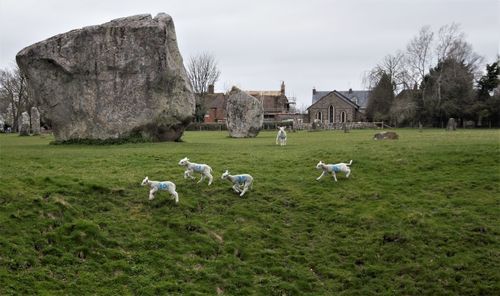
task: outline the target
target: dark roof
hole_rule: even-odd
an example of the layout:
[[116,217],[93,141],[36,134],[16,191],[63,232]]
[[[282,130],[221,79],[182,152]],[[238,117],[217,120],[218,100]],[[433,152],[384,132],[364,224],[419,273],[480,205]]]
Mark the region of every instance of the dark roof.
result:
[[[366,108],[368,100],[368,97],[370,92],[366,90],[337,91],[333,90],[338,93],[339,93],[345,98],[346,98],[358,106],[362,109]],[[331,93],[333,91],[316,91],[316,92],[312,97],[312,104],[316,103],[318,100],[327,95]]]
[[350,100],[355,103],[361,108],[363,109],[367,107],[368,99],[370,91],[364,90],[352,90],[350,91],[339,91],[339,92]]
[[209,109],[212,108],[225,108],[225,97],[224,93],[216,93],[212,94],[208,94],[203,97],[204,99],[205,107]]
[[313,93],[312,100],[312,104],[313,104],[321,98],[329,94],[332,91],[315,91],[317,92]]
[[404,89],[396,95],[396,98],[401,99],[399,98],[408,97],[412,97],[418,95],[420,92],[420,90],[408,89]]
[[358,109],[361,107],[359,106],[350,100],[345,96],[341,93],[335,90],[333,91],[327,92],[327,94],[316,100],[312,105],[307,108],[308,109],[312,107],[323,98],[330,94],[334,94],[339,98],[349,104]]

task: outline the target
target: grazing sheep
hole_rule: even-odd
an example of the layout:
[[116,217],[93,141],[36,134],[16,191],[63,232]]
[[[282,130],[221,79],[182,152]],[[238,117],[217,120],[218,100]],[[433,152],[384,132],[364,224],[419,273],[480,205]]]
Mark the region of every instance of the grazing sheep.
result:
[[352,170],[348,167],[352,164],[352,160],[348,163],[327,164],[326,164],[321,161],[316,165],[316,168],[323,171],[322,174],[315,180],[320,180],[323,176],[331,172],[334,179],[337,183],[336,173],[340,172],[344,172],[346,174],[346,178],[348,178]]
[[142,186],[149,185],[151,189],[149,193],[149,200],[153,200],[155,198],[155,194],[158,190],[162,190],[167,191],[172,195],[175,200],[177,204],[179,200],[178,194],[176,191],[176,186],[173,182],[167,181],[153,181],[149,180],[147,176],[146,176],[142,182],[141,184]]
[[240,193],[240,196],[243,196],[248,189],[252,186],[253,182],[253,178],[252,176],[248,174],[230,175],[227,169],[223,174],[222,173],[221,179],[227,179],[233,183],[233,187],[232,187],[235,192]]
[[279,126],[278,125],[279,130],[276,139],[276,144],[280,144],[280,146],[282,146],[286,145],[287,139],[287,135],[285,131],[286,127],[286,126],[281,127]]
[[184,173],[184,178],[191,177],[189,178],[194,179],[196,178],[192,176],[193,171],[201,174],[201,178],[200,179],[197,183],[203,182],[202,181],[206,178],[204,177],[208,177],[209,180],[208,185],[211,185],[213,178],[211,174],[212,170],[212,169],[209,165],[203,164],[191,163],[187,157],[184,157],[186,158],[180,160],[178,164],[182,166],[186,167],[186,171]]

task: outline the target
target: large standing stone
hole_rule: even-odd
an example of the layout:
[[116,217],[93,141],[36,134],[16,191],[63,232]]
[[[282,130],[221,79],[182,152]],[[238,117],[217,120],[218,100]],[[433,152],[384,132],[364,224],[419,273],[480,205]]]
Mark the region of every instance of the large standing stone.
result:
[[226,110],[227,114],[226,119],[227,128],[231,137],[237,138],[250,137],[256,137],[263,126],[264,109],[261,101],[234,86],[232,87],[227,100]]
[[21,118],[18,119],[19,123],[19,135],[22,136],[29,136],[30,134],[30,118],[28,112],[24,112],[21,114]]
[[86,27],[58,35],[30,46],[19,52],[16,57],[20,69],[27,77],[33,94],[37,102],[44,111],[44,116],[51,121],[56,141],[64,141],[74,139],[113,139],[139,136],[159,141],[180,139],[185,128],[191,120],[195,109],[195,101],[178,46],[172,17],[160,12],[154,19],[149,15],[140,15],[117,19],[101,25]]
[[40,114],[37,108],[36,107],[32,107],[31,110],[31,133],[34,135],[39,135],[40,133]]

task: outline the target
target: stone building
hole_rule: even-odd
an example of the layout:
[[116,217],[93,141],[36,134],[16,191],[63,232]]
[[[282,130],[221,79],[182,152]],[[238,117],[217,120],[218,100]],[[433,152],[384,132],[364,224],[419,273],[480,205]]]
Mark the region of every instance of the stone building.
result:
[[363,121],[365,120],[364,111],[366,108],[369,92],[367,91],[354,91],[351,89],[348,91],[317,91],[313,89],[312,105],[307,109],[309,116],[309,121],[320,120],[323,124],[331,126],[338,123]]

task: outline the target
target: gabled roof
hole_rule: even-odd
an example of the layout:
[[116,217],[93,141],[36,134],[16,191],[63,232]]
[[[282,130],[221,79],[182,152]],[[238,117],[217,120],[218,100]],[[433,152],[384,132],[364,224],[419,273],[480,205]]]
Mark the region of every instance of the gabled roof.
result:
[[[341,93],[335,90],[330,92],[327,92],[326,96],[325,94],[310,106],[306,109],[309,109],[315,105],[324,98],[331,94],[333,94],[345,102],[353,106],[354,108],[358,109],[361,107],[359,106],[350,100],[345,96]],[[316,93],[318,93],[317,91]]]
[[[344,91],[338,91],[334,90],[333,92],[336,92],[344,97],[361,108],[366,108],[370,91],[364,90],[358,90],[352,91],[354,90]],[[313,105],[319,100],[327,95],[328,95],[333,91],[316,91],[313,95],[312,99],[312,103],[311,107]]]
[[312,103],[313,104],[320,99],[325,96],[329,94],[330,93],[332,92],[330,91],[316,91],[314,94],[313,92]]

